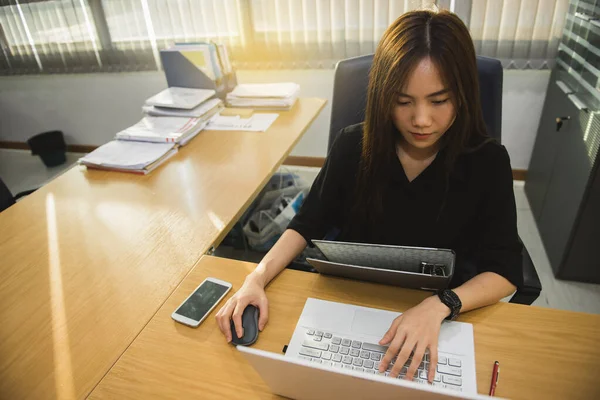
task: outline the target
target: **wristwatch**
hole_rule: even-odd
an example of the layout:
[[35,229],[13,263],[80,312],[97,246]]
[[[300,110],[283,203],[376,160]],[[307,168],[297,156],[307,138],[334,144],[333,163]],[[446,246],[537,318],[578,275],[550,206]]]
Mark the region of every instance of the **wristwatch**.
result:
[[439,298],[443,304],[450,308],[450,314],[444,319],[449,320],[454,320],[459,314],[462,307],[462,303],[456,293],[449,289],[443,289],[436,292]]

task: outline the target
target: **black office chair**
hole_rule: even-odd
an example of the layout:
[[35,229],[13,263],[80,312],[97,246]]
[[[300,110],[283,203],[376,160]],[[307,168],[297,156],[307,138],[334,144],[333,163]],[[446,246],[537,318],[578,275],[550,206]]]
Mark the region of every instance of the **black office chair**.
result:
[[15,204],[18,199],[35,191],[37,189],[31,190],[23,191],[14,196],[12,194],[1,178],[0,179],[0,213],[12,205]]
[[[345,127],[364,121],[369,70],[373,59],[373,55],[367,55],[339,61],[336,66],[328,148],[328,152],[340,131]],[[483,110],[484,118],[489,134],[500,142],[501,138],[502,98],[503,70],[501,63],[495,59],[478,56],[477,61],[480,86],[480,96]],[[509,302],[530,305],[538,298],[542,288],[540,280],[527,250],[523,245],[523,286],[519,287]]]

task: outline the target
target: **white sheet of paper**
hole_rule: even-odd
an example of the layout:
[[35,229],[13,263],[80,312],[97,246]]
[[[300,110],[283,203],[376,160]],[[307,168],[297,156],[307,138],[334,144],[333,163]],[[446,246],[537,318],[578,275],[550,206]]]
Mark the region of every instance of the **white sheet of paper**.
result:
[[280,114],[272,113],[258,113],[249,118],[241,118],[238,116],[222,116],[218,114],[210,120],[205,129],[210,130],[237,131],[254,131],[259,132],[267,130],[277,118]]

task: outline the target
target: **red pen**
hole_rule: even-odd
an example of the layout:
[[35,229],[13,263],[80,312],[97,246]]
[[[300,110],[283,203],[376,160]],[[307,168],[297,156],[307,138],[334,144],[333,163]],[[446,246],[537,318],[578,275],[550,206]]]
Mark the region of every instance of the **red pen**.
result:
[[499,373],[499,362],[495,361],[492,374],[491,383],[489,392],[489,396],[494,396],[495,394],[495,390],[498,383]]

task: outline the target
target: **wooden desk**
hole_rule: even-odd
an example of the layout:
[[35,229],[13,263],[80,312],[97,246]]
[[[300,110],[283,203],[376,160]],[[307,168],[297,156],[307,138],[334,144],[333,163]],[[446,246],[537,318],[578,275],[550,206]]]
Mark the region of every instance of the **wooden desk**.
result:
[[[226,343],[215,322],[215,311],[196,330],[173,322],[169,315],[204,278],[212,276],[231,282],[234,289],[228,296],[240,287],[246,274],[254,269],[255,264],[205,256],[171,296],[92,393],[90,399],[189,398],[227,398],[254,399],[275,397],[233,346]],[[474,323],[478,388],[480,393],[488,394],[493,362],[498,359],[501,364],[500,382],[496,392],[499,397],[531,399],[583,399],[600,398],[597,366],[600,356],[597,339],[600,334],[600,316],[502,303],[460,316],[460,321]],[[427,294],[423,292],[323,276],[286,269],[267,289],[270,304],[269,321],[254,347],[278,353],[291,337],[307,297],[312,297],[364,306],[403,311],[421,301]]]
[[82,398],[88,395],[204,253],[214,244],[220,242],[292,149],[325,104],[322,99],[300,99],[291,111],[283,112],[266,133],[204,131],[167,163],[147,176],[101,171],[86,171],[84,167],[75,167],[0,215],[0,399]]

